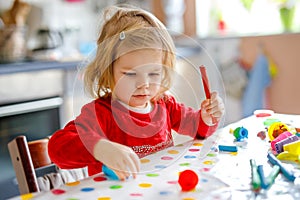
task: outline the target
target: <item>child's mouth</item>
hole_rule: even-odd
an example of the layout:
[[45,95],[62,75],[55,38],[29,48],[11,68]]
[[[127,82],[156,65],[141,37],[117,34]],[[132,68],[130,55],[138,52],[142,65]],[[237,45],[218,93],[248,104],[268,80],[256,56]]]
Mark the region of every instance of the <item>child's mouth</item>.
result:
[[134,98],[146,98],[150,95],[143,94],[145,95],[133,95]]

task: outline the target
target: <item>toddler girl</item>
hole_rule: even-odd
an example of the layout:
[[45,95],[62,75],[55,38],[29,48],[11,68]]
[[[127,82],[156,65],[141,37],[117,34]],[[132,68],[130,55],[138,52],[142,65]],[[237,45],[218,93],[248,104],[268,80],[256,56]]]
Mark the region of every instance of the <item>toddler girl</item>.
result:
[[210,136],[217,128],[218,122],[224,113],[224,104],[216,92],[211,92],[211,99],[203,100],[200,110],[195,110],[180,103],[176,102],[175,98],[167,92],[171,85],[171,79],[175,62],[175,48],[171,37],[163,24],[151,14],[138,8],[120,7],[111,7],[104,12],[105,19],[103,27],[97,42],[97,52],[93,61],[87,66],[84,76],[86,90],[96,99],[82,107],[80,115],[70,122],[62,129],[53,134],[49,142],[48,150],[52,161],[61,168],[75,168],[88,167],[89,176],[101,172],[103,164],[114,170],[119,179],[123,180],[131,175],[135,178],[140,168],[139,158],[174,145],[171,130],[195,138],[204,138]]

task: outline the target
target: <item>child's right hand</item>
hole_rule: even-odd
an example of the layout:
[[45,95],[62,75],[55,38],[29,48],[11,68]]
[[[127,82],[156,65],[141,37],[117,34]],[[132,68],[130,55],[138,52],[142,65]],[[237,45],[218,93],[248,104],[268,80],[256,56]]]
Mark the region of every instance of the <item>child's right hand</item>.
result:
[[140,161],[138,156],[137,155],[131,148],[121,144],[110,141],[106,139],[102,139],[95,145],[94,150],[94,157],[108,167],[114,171],[120,180],[124,180],[130,176],[131,175],[135,178],[140,169]]

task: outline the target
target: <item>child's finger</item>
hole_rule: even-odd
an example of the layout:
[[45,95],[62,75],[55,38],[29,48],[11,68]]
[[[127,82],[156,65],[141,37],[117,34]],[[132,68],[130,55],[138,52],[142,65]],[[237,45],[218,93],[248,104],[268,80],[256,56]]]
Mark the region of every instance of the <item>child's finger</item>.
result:
[[222,117],[225,111],[225,108],[223,103],[219,103],[218,105],[212,108],[208,111],[211,115],[218,118]]
[[218,95],[219,94],[215,91],[213,92],[211,92],[211,98],[209,99],[216,99],[216,98]]
[[130,172],[133,176],[135,179],[136,177],[137,172],[139,172],[139,166],[140,168],[139,161],[139,160],[137,156],[134,156],[137,154],[132,154],[131,153],[130,158],[128,161],[128,167],[130,171]]
[[115,171],[115,174],[118,176],[119,180],[123,181],[127,179],[125,178],[127,178],[125,173],[121,171]]
[[134,171],[135,173],[133,175],[135,179],[136,175],[140,170],[140,160],[136,153],[132,154],[134,155],[130,155],[134,157],[134,159],[133,159],[136,171]]

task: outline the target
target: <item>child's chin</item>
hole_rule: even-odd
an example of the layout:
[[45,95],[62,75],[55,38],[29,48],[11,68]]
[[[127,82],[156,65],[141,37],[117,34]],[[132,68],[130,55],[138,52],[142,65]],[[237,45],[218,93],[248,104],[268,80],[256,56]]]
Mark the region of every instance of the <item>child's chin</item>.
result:
[[144,108],[148,105],[147,104],[148,101],[144,102],[137,102],[133,103],[130,105],[131,107],[140,108]]

